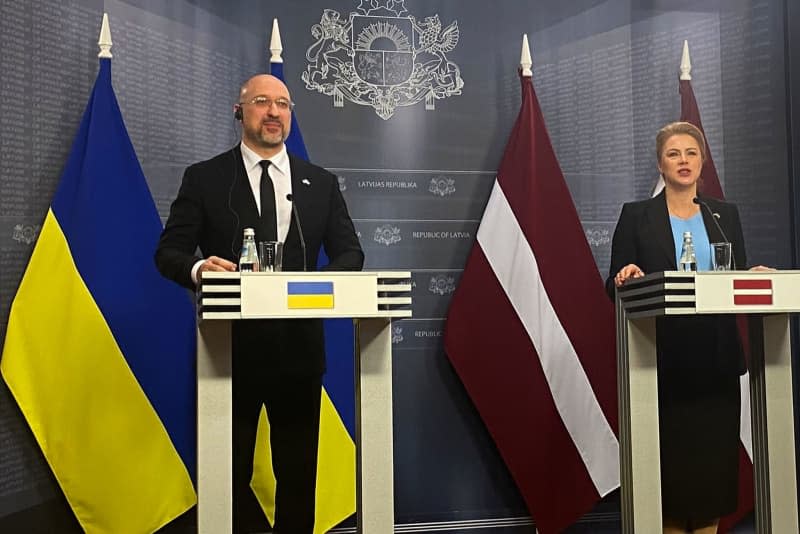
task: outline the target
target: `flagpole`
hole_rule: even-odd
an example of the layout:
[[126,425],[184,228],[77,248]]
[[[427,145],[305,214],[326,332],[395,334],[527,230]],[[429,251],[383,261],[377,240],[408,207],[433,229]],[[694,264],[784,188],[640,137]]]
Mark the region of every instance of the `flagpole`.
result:
[[283,50],[277,17],[273,19],[272,31],[269,50],[271,54],[270,63],[284,63],[281,54]]
[[688,44],[688,40],[684,40],[683,47],[682,56],[680,66],[680,81],[692,81],[691,72],[691,68],[692,68]]
[[110,29],[107,12],[103,14],[103,15],[100,33],[98,43],[100,50],[98,54],[98,58],[112,58],[111,49],[112,45]]
[[[520,62],[521,76],[528,78],[532,78],[532,57],[527,34],[523,34]],[[538,529],[534,527],[534,534],[538,534]]]
[[522,77],[532,77],[532,58],[530,50],[528,38],[527,34],[523,34],[521,54],[520,62],[520,66],[522,73]]
[[[692,81],[691,71],[692,65],[689,51],[688,40],[684,40],[681,59],[679,68],[680,72],[679,79],[681,81]],[[660,174],[651,192],[651,198],[657,195],[664,189],[665,185],[663,176]]]

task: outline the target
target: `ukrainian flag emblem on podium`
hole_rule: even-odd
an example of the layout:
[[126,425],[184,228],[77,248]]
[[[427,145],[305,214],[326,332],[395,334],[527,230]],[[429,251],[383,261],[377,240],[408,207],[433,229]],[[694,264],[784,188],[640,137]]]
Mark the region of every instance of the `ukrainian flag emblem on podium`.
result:
[[321,281],[293,282],[287,282],[287,307],[290,309],[330,309],[334,308],[334,295],[333,282],[329,281]]

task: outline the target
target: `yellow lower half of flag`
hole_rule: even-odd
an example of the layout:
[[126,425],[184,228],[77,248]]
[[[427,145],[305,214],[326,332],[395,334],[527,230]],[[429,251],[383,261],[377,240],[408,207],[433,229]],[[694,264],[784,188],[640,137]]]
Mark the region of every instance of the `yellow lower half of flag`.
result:
[[83,529],[90,533],[135,533],[152,532],[190,508],[197,501],[190,477],[159,418],[130,369],[106,321],[77,270],[63,232],[50,210],[11,309],[0,370],[19,406]]
[[[356,512],[356,456],[355,445],[326,391],[323,389],[321,402],[319,448],[317,467],[316,502],[314,534],[320,534],[326,532],[351,515]],[[272,461],[269,443],[269,423],[265,410],[262,406],[258,427],[251,486],[270,524],[274,524],[276,479],[272,470]]]
[[331,293],[327,295],[288,295],[287,300],[287,305],[289,309],[332,309],[334,306],[334,297]]

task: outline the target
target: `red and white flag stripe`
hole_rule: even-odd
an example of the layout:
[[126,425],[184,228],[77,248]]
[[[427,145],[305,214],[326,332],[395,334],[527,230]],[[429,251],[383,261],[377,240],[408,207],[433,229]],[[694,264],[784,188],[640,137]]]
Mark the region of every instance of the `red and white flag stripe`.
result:
[[773,305],[773,296],[772,281],[768,279],[757,280],[749,279],[743,279],[741,280],[733,280],[733,287],[734,305]]
[[513,212],[498,181],[496,180],[477,235],[477,239],[491,268],[524,327],[539,360],[557,410],[574,444],[599,495],[604,496],[619,486],[619,458],[618,441],[602,410],[576,352],[549,298],[541,277],[536,257]]

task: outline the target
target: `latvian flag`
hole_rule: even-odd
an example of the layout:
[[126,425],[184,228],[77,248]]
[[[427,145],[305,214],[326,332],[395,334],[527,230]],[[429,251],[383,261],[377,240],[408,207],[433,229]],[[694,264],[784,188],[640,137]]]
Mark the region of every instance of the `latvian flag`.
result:
[[733,279],[733,286],[734,305],[773,305],[773,297],[772,280],[768,279]]
[[615,431],[617,424],[614,308],[607,296],[572,199],[551,144],[530,78],[522,77],[522,105],[502,161],[472,249],[457,290],[452,299],[445,330],[445,350],[504,459],[541,534],[558,534],[573,524],[601,498],[619,486],[619,450]]

